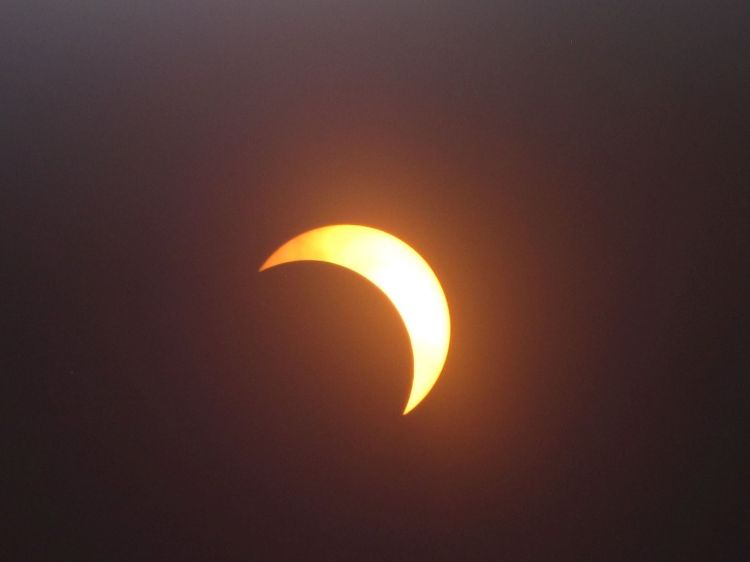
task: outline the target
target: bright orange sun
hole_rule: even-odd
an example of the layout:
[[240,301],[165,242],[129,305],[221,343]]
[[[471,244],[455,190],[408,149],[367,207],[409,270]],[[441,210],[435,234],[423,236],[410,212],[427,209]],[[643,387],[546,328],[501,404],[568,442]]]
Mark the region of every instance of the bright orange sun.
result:
[[423,400],[438,379],[446,360],[450,337],[450,319],[446,298],[437,277],[424,259],[406,243],[387,233],[373,228],[354,225],[332,225],[308,231],[288,241],[272,254],[261,267],[260,271],[284,263],[307,260],[328,262],[345,267],[363,276],[377,286],[392,302],[401,316],[410,337],[413,356],[413,382],[409,398],[403,413],[407,414]]

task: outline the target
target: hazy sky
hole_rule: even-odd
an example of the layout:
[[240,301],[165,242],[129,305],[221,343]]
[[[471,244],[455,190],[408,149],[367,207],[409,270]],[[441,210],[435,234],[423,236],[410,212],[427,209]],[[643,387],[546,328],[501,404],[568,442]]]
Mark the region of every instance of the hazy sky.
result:
[[[321,2],[13,2],[0,7],[0,117],[4,159],[0,174],[0,244],[4,258],[5,366],[13,440],[8,452],[18,556],[114,560],[215,559],[728,560],[742,558],[746,498],[740,495],[748,413],[746,276],[748,227],[747,144],[742,134],[750,91],[747,66],[749,13],[744,3],[648,2]],[[323,264],[294,264],[259,274],[256,269],[278,244],[309,228],[339,222],[379,227],[405,240],[428,260],[443,284],[451,309],[453,340],[444,373],[426,400],[406,418],[400,415],[408,395],[411,360],[406,333],[390,303],[363,279]]]

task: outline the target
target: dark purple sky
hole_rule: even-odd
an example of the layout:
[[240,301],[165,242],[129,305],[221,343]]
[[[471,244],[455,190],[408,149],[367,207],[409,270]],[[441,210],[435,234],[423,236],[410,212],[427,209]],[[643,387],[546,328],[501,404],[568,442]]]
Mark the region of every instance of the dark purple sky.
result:
[[[3,463],[11,476],[12,559],[145,560],[746,560],[746,451],[749,397],[747,339],[748,142],[742,131],[750,98],[748,8],[741,2],[435,2],[429,3],[13,2],[0,7],[0,117],[4,164],[0,170],[0,247],[3,251],[3,360],[12,440]],[[305,229],[341,222],[379,227],[407,241],[429,261],[444,285],[453,318],[452,346],[444,373],[427,399],[408,417],[401,416],[410,385],[410,349],[398,315],[382,294],[354,274],[323,264],[294,264],[259,274],[256,267],[282,242]]]

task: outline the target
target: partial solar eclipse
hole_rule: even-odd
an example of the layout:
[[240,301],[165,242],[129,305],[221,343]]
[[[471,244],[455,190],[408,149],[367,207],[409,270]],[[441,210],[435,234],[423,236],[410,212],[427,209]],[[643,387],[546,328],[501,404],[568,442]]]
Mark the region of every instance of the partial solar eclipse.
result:
[[260,272],[280,264],[298,261],[320,261],[339,265],[360,274],[377,286],[391,301],[401,316],[410,338],[413,357],[413,379],[411,391],[403,414],[409,413],[424,399],[436,382],[445,364],[450,340],[450,320],[448,307],[444,292],[435,274],[425,260],[411,247],[399,239],[378,229],[355,225],[332,225],[311,230],[292,238],[273,253],[260,268]]

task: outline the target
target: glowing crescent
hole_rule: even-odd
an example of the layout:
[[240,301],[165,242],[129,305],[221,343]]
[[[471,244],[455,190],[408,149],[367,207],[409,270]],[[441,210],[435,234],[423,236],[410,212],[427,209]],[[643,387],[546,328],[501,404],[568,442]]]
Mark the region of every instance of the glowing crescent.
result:
[[327,262],[345,267],[365,277],[383,291],[397,309],[405,325],[410,338],[413,356],[413,380],[410,395],[403,414],[407,414],[423,400],[438,379],[447,357],[450,335],[450,320],[447,302],[439,281],[425,260],[413,249],[398,238],[377,229],[354,225],[333,225],[310,230],[291,239],[274,252],[261,267],[260,271],[284,263],[307,260]]

